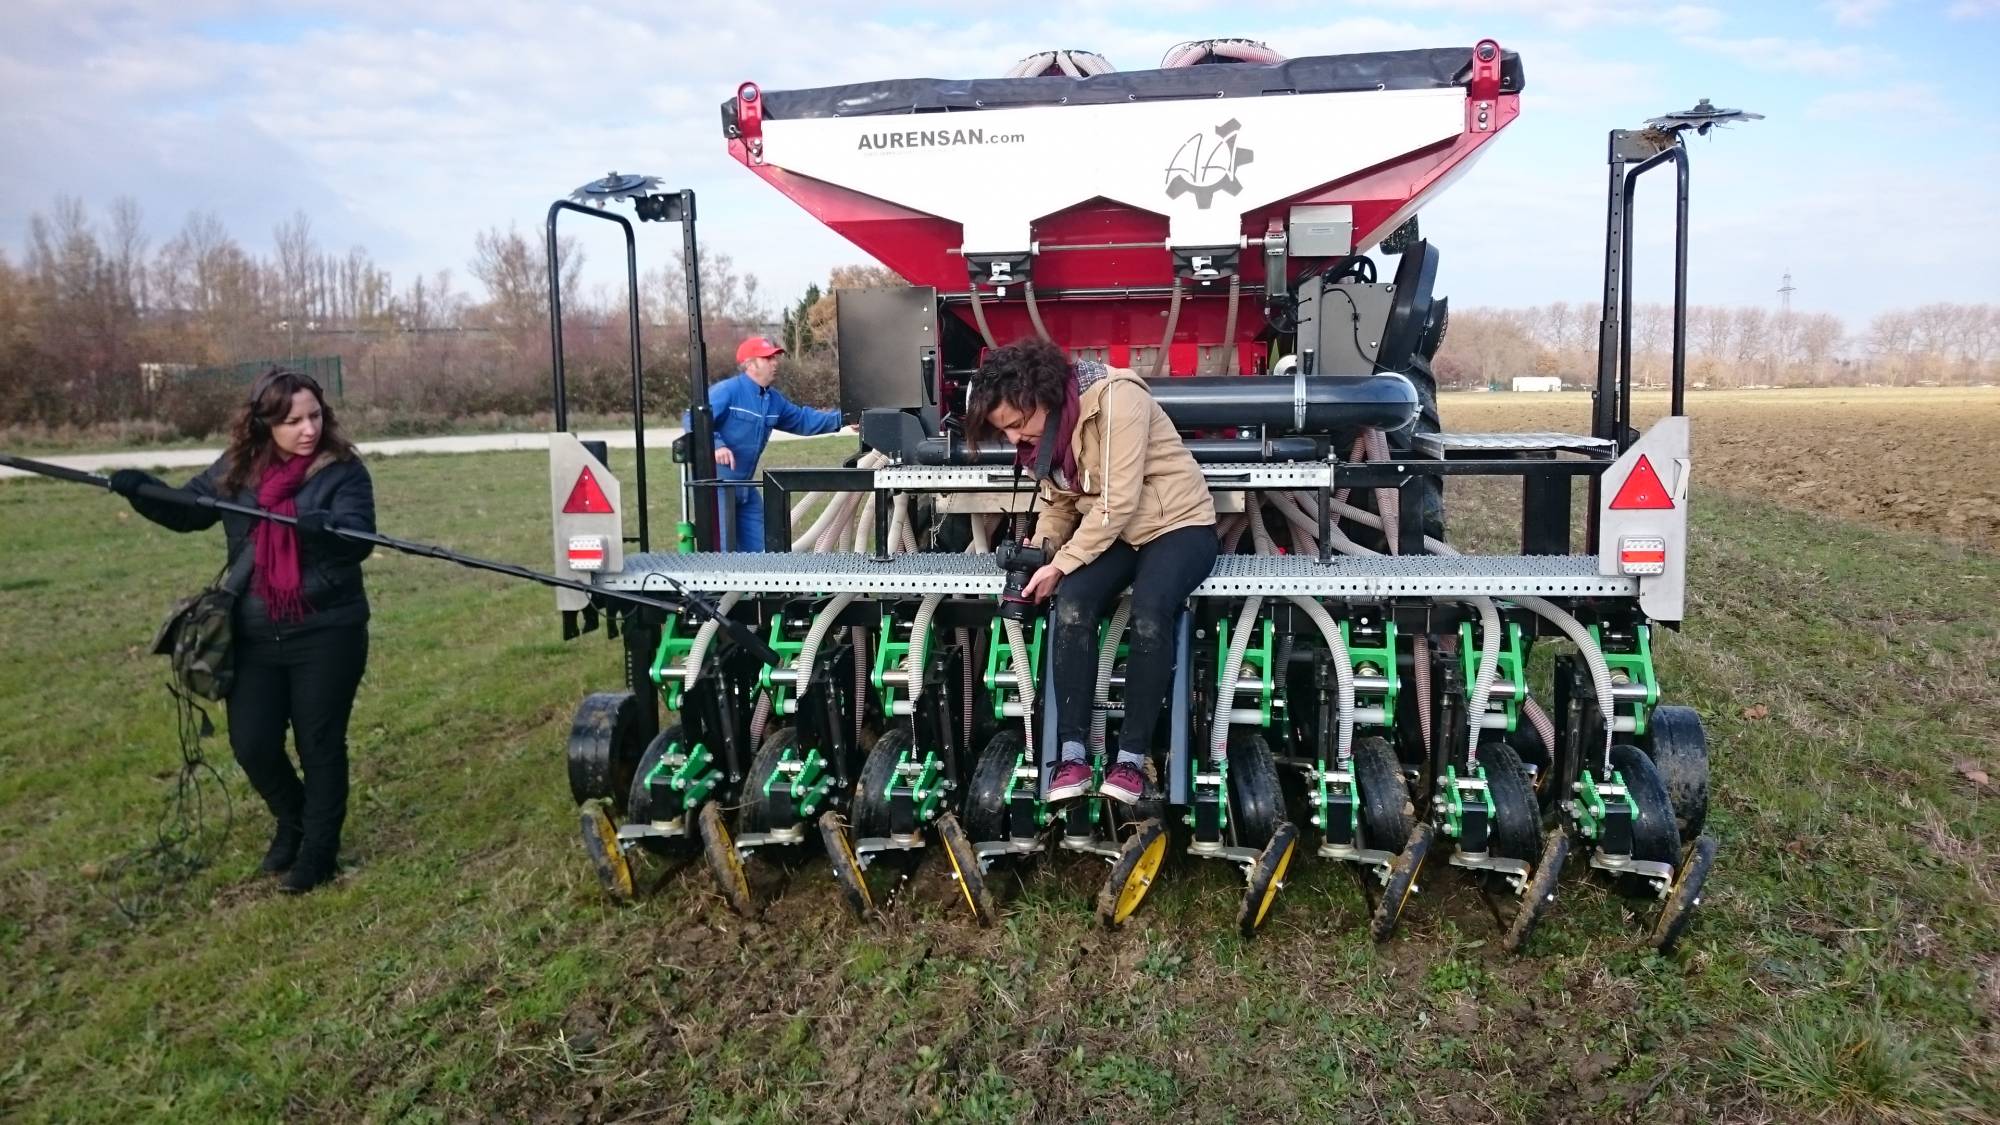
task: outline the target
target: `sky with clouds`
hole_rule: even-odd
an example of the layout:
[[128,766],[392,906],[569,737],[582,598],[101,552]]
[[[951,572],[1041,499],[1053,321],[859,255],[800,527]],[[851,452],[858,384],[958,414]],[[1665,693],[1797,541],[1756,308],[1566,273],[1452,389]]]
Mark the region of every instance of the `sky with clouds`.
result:
[[[700,195],[700,234],[783,298],[861,255],[727,157],[716,107],[745,79],[775,90],[892,78],[995,76],[1020,57],[1053,46],[1095,49],[1123,70],[1150,68],[1177,41],[1218,35],[1254,37],[1291,56],[1469,44],[1488,35],[1521,54],[1528,75],[1522,115],[1474,170],[1424,213],[1425,233],[1442,247],[1445,288],[1461,306],[1592,300],[1601,270],[1604,132],[1705,98],[1765,113],[1766,120],[1693,141],[1693,301],[1773,304],[1782,273],[1792,272],[1796,309],[1834,312],[1859,328],[1877,311],[1937,300],[2000,302],[2000,124],[1981,108],[2000,36],[2000,0],[1796,0],[1756,5],[1657,4],[1630,0],[1551,0],[1496,6],[1472,0],[1347,0],[1342,4],[1189,0],[954,6],[826,0],[816,3],[606,0],[572,7],[512,0],[288,2],[284,0],[11,0],[0,12],[0,246],[18,255],[29,215],[68,193],[102,211],[119,194],[139,199],[157,243],[195,209],[215,210],[252,250],[267,250],[272,227],[303,209],[329,249],[361,244],[402,280],[443,266],[463,278],[476,230],[515,223],[533,230],[550,200],[609,169],[646,171]],[[1667,295],[1672,181],[1661,175],[1642,194],[1640,298]],[[582,232],[597,277],[616,277],[616,231]],[[651,227],[641,252],[677,253],[673,228]]]

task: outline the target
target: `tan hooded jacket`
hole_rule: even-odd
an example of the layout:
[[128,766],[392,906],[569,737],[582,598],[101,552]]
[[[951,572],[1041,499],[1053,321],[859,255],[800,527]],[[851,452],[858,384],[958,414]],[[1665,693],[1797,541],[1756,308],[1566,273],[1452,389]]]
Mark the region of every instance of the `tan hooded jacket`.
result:
[[1036,536],[1058,550],[1052,562],[1066,575],[1089,563],[1120,539],[1138,548],[1170,531],[1193,526],[1212,526],[1216,521],[1215,509],[1200,468],[1142,378],[1130,369],[1106,368],[1103,375],[1083,387],[1071,443],[1079,478],[1060,488],[1052,478],[1040,486],[1044,506],[1036,525]]

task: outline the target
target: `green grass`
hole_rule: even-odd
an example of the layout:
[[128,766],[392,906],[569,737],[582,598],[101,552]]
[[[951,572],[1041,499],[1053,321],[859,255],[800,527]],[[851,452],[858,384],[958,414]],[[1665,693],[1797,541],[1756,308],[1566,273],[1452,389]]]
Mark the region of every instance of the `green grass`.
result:
[[[1959,760],[2000,767],[2000,560],[1711,492],[1698,495],[1688,628],[1659,644],[1665,683],[1710,722],[1721,855],[1696,928],[1673,960],[1639,953],[1625,905],[1584,880],[1569,882],[1528,957],[1507,957],[1472,891],[1434,875],[1391,945],[1367,941],[1364,903],[1345,872],[1310,861],[1293,875],[1264,935],[1245,943],[1232,930],[1241,877],[1227,865],[1181,861],[1124,932],[1099,931],[1089,913],[1103,868],[1070,855],[995,881],[1005,916],[990,932],[969,927],[952,890],[929,867],[884,922],[847,923],[821,860],[801,865],[758,922],[733,917],[698,870],[644,869],[656,888],[628,909],[605,903],[578,848],[561,755],[570,711],[585,692],[617,684],[620,649],[599,635],[561,642],[549,592],[439,563],[381,554],[367,564],[376,613],[370,669],[355,713],[348,874],[332,889],[292,901],[253,875],[265,825],[217,738],[209,744],[237,796],[236,827],[218,860],[130,925],[94,891],[86,873],[143,840],[172,778],[174,740],[159,660],[141,652],[166,605],[210,576],[220,552],[214,536],[172,536],[107,497],[50,482],[0,484],[0,997],[0,1118],[23,1121],[529,1118],[717,1120],[1544,1120],[1558,1118],[1979,1120],[2000,1117],[2000,861],[1994,798],[1957,774]],[[546,464],[533,453],[393,458],[375,463],[384,531],[503,559],[547,565]],[[1457,491],[1454,516],[1469,543],[1500,544],[1476,491]],[[773,463],[827,460],[833,441],[774,446]]]

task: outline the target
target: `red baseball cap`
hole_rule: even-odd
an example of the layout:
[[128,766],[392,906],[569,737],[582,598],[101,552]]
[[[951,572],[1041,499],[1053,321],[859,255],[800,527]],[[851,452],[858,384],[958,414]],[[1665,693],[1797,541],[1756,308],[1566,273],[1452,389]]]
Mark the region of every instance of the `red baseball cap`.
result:
[[736,361],[740,365],[750,359],[773,356],[784,353],[786,350],[767,337],[761,336],[753,336],[745,339],[739,344],[736,353]]

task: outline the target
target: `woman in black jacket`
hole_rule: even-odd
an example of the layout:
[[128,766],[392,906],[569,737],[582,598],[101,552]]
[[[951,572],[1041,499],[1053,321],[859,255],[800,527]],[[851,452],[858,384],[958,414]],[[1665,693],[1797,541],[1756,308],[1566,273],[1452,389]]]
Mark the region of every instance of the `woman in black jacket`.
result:
[[[141,515],[173,531],[200,531],[222,520],[238,597],[235,613],[235,680],[227,701],[229,736],[234,755],[278,822],[261,871],[285,875],[282,890],[303,893],[334,879],[348,792],[347,725],[367,658],[369,612],[360,565],[373,546],[339,538],[329,527],[375,530],[372,481],[313,379],[295,371],[275,368],[259,378],[232,424],[230,446],[219,460],[184,486],[185,491],[297,517],[297,526],[137,496],[139,485],[160,481],[131,468],[112,474],[111,484]],[[283,745],[289,724],[303,775],[295,771]]]

